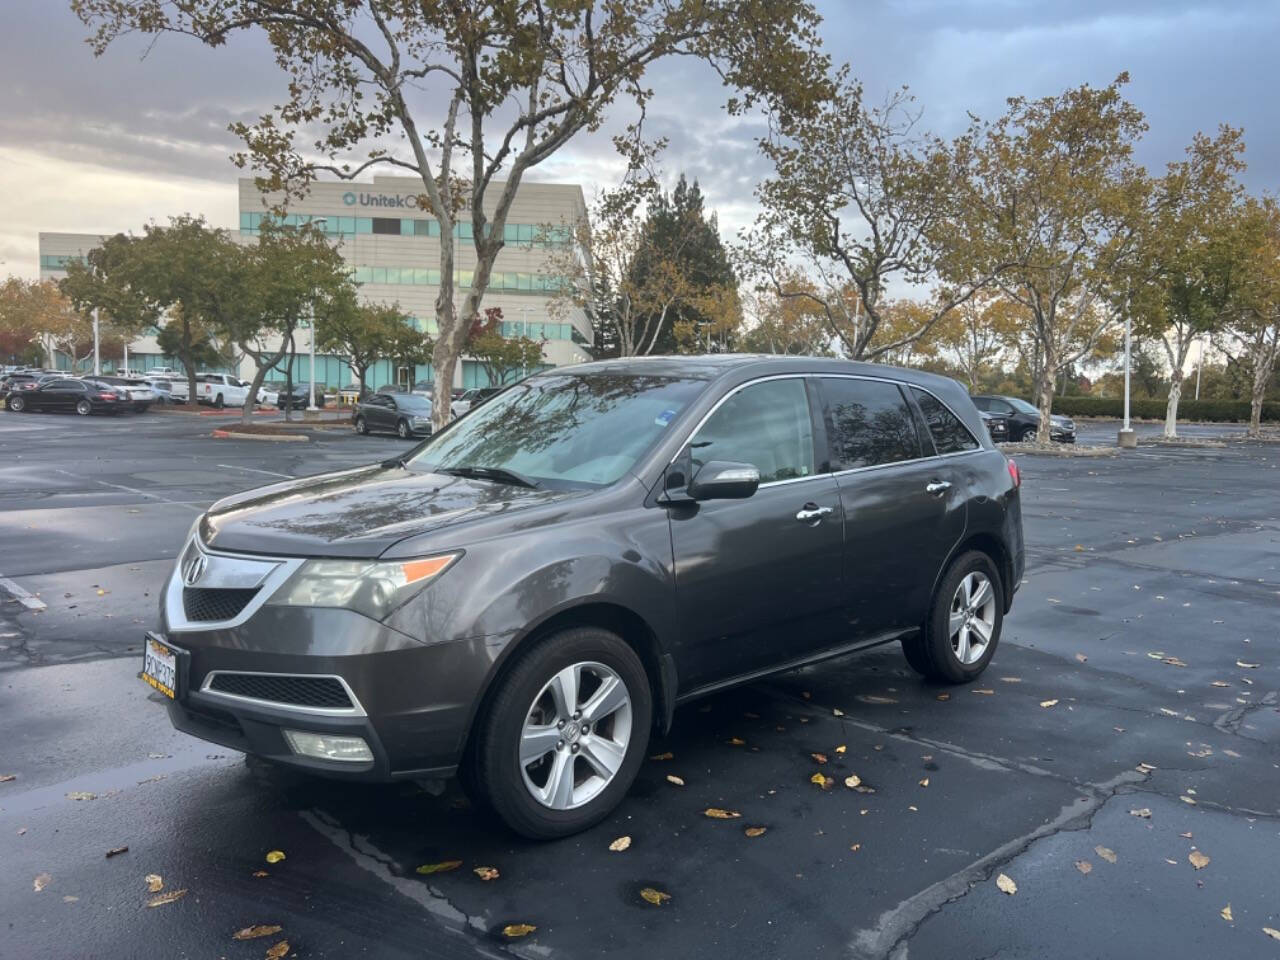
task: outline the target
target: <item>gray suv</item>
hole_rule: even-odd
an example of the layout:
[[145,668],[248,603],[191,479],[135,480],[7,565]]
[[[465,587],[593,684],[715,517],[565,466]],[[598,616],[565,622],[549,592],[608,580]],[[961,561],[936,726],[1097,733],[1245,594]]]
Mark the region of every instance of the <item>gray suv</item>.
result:
[[599,822],[622,800],[644,757],[651,731],[669,728],[676,705],[735,684],[876,645],[899,641],[910,666],[931,679],[966,683],[990,663],[1024,565],[1018,470],[993,444],[966,392],[954,381],[915,371],[823,359],[717,356],[606,361],[547,371],[518,383],[395,460],[239,493],[215,504],[194,526],[162,594],[159,629],[147,637],[142,678],[164,694],[174,726],[193,735],[304,770],[359,779],[434,778],[459,773],[468,791],[526,837],[560,837]]

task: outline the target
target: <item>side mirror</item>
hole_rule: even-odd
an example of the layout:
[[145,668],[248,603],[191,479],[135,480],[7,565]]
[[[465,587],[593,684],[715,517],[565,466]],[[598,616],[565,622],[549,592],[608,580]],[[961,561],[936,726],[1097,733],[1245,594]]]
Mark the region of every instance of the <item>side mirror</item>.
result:
[[743,499],[751,497],[758,489],[760,478],[758,469],[752,464],[727,461],[709,461],[700,468],[687,486],[687,494],[695,501],[718,499]]

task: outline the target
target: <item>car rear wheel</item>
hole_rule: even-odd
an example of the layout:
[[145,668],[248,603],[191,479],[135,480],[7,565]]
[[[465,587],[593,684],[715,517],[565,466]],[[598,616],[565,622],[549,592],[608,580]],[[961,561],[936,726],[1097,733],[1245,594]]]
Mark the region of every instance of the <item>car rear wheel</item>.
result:
[[215,397],[214,405],[216,409],[224,409],[224,396],[220,393]]
[[369,433],[367,423],[363,416],[358,416],[355,421],[354,427],[357,434],[366,435]]
[[991,559],[981,551],[969,551],[954,562],[941,582],[927,620],[918,634],[902,641],[904,655],[913,669],[930,679],[954,683],[967,682],[977,678],[988,666],[998,645],[1003,619],[1003,593],[999,576]]
[[76,413],[81,416],[88,416],[92,411],[92,404],[86,399],[82,399],[76,403],[75,410]]
[[19,395],[9,397],[8,403],[9,409],[15,412],[23,412],[26,408],[26,402],[24,398]]
[[642,763],[652,721],[652,699],[646,672],[635,651],[615,633],[591,627],[571,629],[546,638],[524,655],[504,678],[485,715],[478,720],[477,735],[464,779],[513,831],[532,839],[548,839],[578,833],[605,818],[625,796]]
[[402,419],[397,423],[397,433],[400,438],[407,439],[411,436],[411,429],[407,421]]

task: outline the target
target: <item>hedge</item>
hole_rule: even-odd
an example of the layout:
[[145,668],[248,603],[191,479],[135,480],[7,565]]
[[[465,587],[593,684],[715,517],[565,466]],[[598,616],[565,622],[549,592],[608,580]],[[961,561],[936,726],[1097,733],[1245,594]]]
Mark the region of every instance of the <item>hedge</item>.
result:
[[[1183,398],[1178,404],[1178,420],[1183,421],[1235,422],[1249,423],[1252,405],[1247,401],[1219,400],[1198,400]],[[1123,417],[1123,399],[1119,397],[1055,396],[1052,409],[1054,413],[1079,417],[1098,417],[1119,419]],[[1131,418],[1140,419],[1164,420],[1167,404],[1164,399],[1133,399],[1130,403]],[[1263,402],[1261,416],[1263,421],[1280,421],[1280,402]]]

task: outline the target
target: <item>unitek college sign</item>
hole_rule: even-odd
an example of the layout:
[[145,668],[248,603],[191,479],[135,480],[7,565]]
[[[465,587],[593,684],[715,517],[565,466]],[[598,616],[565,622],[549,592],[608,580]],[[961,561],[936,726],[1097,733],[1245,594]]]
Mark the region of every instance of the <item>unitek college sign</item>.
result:
[[362,192],[358,193],[349,191],[343,194],[343,204],[349,206],[420,209],[419,198],[417,194],[389,194]]

